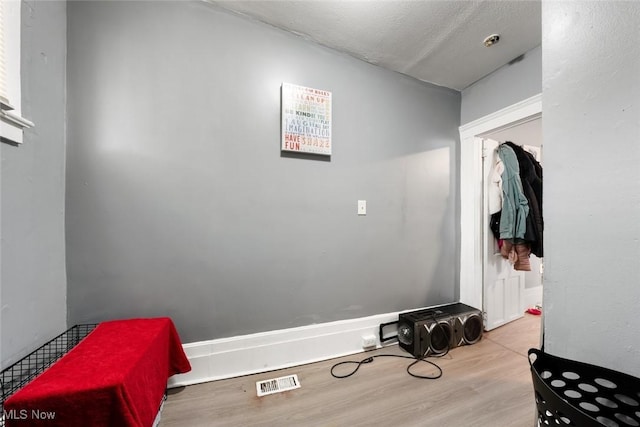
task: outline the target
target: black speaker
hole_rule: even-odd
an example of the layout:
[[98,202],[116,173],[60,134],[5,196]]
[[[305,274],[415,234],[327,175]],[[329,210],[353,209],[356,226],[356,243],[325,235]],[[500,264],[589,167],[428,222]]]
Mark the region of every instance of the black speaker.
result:
[[449,316],[438,308],[402,313],[399,315],[398,326],[398,339],[400,347],[418,358],[430,355],[435,355],[444,353],[449,349],[454,333],[451,323],[449,321]]
[[433,355],[439,355],[445,353],[450,349],[462,345],[467,345],[476,343],[481,339],[483,330],[482,315],[481,311],[461,303],[455,303],[428,309],[399,314],[398,327],[398,339],[400,347],[417,358]]
[[469,306],[459,303],[452,305],[445,309],[451,317],[450,320],[453,331],[451,344],[451,348],[464,345],[469,345],[477,343],[482,338],[483,328],[483,319],[481,311]]

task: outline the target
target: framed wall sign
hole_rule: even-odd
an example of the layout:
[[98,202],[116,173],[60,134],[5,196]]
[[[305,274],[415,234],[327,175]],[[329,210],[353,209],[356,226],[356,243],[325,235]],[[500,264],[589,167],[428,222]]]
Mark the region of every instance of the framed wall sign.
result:
[[281,151],[307,153],[331,156],[332,151],[331,131],[332,95],[329,91],[300,86],[287,83],[282,83],[282,90],[281,115],[282,119],[281,132]]

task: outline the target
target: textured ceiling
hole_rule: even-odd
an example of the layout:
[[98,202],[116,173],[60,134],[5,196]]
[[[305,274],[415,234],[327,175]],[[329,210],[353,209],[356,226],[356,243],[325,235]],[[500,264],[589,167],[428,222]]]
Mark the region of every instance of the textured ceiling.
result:
[[[541,44],[541,0],[470,1],[454,0],[445,1],[423,0],[404,1],[382,0],[356,1],[325,1],[321,0],[295,1],[242,0],[230,1],[208,0],[213,4],[286,30],[368,62],[441,86],[461,90],[527,51]],[[500,42],[489,49],[483,45],[484,38],[494,32],[501,35]]]

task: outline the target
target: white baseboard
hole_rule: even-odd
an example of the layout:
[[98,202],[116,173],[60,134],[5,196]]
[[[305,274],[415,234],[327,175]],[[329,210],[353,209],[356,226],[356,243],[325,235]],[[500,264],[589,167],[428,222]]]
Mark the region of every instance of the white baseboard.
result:
[[525,308],[535,307],[537,305],[542,305],[543,293],[543,286],[538,286],[531,288],[524,288],[524,300]]
[[[379,324],[398,321],[398,312],[326,323],[228,338],[183,344],[184,349],[193,369],[189,373],[175,375],[169,379],[168,387],[171,388],[269,371],[300,365],[363,352],[362,339],[364,335],[376,335],[377,347],[381,347],[379,340]],[[395,334],[393,328],[389,326],[389,335]]]

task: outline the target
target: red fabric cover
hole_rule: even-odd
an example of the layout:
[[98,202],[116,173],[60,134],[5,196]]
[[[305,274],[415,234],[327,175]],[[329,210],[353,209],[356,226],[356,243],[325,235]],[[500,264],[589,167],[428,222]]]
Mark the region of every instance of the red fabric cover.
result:
[[[153,318],[110,321],[101,323],[71,351],[5,402],[6,427],[44,426],[85,427],[151,427],[156,416],[169,378],[172,374],[188,372],[191,368],[174,325],[170,318]],[[37,419],[52,414],[56,418],[47,420]]]

